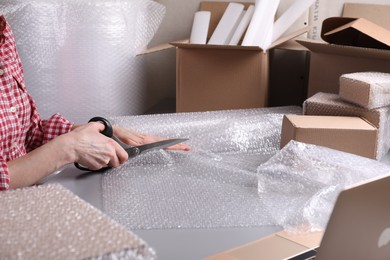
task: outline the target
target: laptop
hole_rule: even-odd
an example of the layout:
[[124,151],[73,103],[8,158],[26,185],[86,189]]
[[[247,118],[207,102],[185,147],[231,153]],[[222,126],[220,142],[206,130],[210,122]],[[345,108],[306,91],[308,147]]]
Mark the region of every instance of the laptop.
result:
[[385,177],[377,178],[343,190],[339,195],[329,220],[325,232],[310,233],[306,235],[294,235],[284,231],[276,233],[261,239],[207,258],[207,260],[232,259],[248,260],[257,259],[273,259],[302,260],[313,259],[317,260],[350,259],[379,260],[383,259],[390,260],[390,175]]
[[390,259],[390,176],[387,176],[369,181],[344,190],[339,195],[328,223],[315,259],[317,260],[336,259]]

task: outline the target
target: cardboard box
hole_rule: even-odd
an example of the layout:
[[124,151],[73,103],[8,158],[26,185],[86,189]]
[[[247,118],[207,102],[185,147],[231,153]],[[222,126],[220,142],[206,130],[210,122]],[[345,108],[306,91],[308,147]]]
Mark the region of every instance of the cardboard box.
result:
[[275,233],[258,240],[220,253],[206,258],[205,260],[224,260],[228,259],[235,260],[239,259],[244,260],[271,259],[289,259],[295,256],[311,250],[319,246],[323,235],[323,231],[300,234],[295,234],[284,231]]
[[388,122],[388,118],[390,118],[390,106],[376,109],[367,109],[342,100],[339,95],[330,93],[323,93],[319,92],[306,100],[303,104],[303,111],[304,115],[314,115],[337,116],[350,116],[361,117],[365,119],[378,129],[377,150],[377,154],[376,159],[379,160],[385,156],[390,149],[390,125]]
[[374,109],[386,106],[390,106],[390,73],[368,72],[359,72],[357,73],[345,74],[340,77],[339,92],[339,97],[347,101],[368,109]]
[[[176,108],[177,112],[188,112],[233,109],[253,108],[264,107],[268,106],[269,86],[269,51],[265,51],[258,47],[252,46],[239,46],[190,44],[187,42],[171,42],[176,48]],[[213,32],[229,3],[227,2],[201,2],[199,10],[211,12],[211,18],[209,30],[209,37]],[[271,48],[279,45],[306,32],[308,28],[303,29],[282,38],[273,44]],[[246,3],[246,8],[251,3]]]
[[295,140],[301,142],[328,147],[334,149],[374,159],[376,158],[377,144],[377,138],[378,132],[375,127],[365,120],[359,117],[325,116],[288,115],[285,115],[283,119],[280,147],[284,147],[290,140]]
[[[338,43],[344,43],[351,44],[350,39],[363,36],[366,34],[364,43],[364,47],[349,46],[337,44],[331,44],[320,41],[297,41],[310,51],[310,63],[308,89],[308,97],[320,92],[333,93],[338,93],[339,89],[339,77],[343,74],[371,71],[380,72],[390,72],[390,50],[383,49],[367,48],[367,46],[378,47],[378,45],[383,47],[387,45],[390,40],[384,28],[378,30],[378,26],[365,19],[335,18],[336,19],[324,20],[325,28],[321,33],[322,36],[329,32],[334,32],[324,37],[328,40],[334,40]],[[344,8],[351,14],[348,10],[348,4]],[[369,18],[369,12],[365,18]],[[373,42],[371,38],[377,39]]]

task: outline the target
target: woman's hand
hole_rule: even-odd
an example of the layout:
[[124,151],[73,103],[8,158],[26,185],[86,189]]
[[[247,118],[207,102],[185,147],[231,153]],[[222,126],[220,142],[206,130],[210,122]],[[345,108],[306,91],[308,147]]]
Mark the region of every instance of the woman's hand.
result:
[[[142,134],[125,128],[117,126],[113,126],[114,134],[115,135],[122,141],[127,144],[133,146],[138,146],[146,144],[164,140],[167,140],[168,138],[159,137],[145,134]],[[188,151],[192,149],[187,145],[183,143],[181,143],[169,147],[164,149],[169,150],[177,150]]]
[[107,137],[100,132],[104,130],[104,124],[97,122],[90,122],[90,123],[76,127],[69,133],[61,137],[66,137],[70,146],[69,150],[73,152],[73,160],[92,170],[97,170],[107,166],[116,167],[125,162],[128,158],[128,154],[116,141],[111,138]]

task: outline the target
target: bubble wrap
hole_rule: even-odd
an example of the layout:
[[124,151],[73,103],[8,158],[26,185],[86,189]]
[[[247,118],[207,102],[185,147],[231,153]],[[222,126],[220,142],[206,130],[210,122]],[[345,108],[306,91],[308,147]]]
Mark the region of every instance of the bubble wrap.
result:
[[0,192],[0,251],[1,259],[139,259],[155,259],[155,252],[142,240],[76,196],[71,192],[58,184],[51,184],[47,185],[31,187],[22,189]]
[[378,128],[377,155],[376,159],[380,160],[382,157],[386,155],[390,148],[390,107],[384,107],[370,110],[344,101],[337,94],[325,93],[320,92],[309,98],[303,103],[303,113],[306,115],[318,115],[341,116],[356,116],[363,117],[376,127]]
[[353,103],[368,109],[373,109],[390,105],[390,73],[374,72],[356,72],[358,73],[353,73],[341,75],[340,79],[339,94],[341,98],[345,100]]
[[257,167],[278,152],[282,118],[284,114],[303,113],[299,107],[282,107],[278,108],[247,109],[239,110],[134,116],[112,118],[112,122],[141,132],[174,138],[189,138],[188,144],[193,148],[190,152],[176,151],[153,151],[132,159],[122,166],[104,173],[102,183],[104,212],[130,229],[193,228],[237,227],[267,225],[270,219],[259,200],[257,193]]
[[93,116],[100,114],[115,116],[144,113],[149,107],[147,103],[146,78],[144,71],[144,56],[135,56],[139,50],[144,48],[154,35],[165,13],[165,7],[151,0],[96,0],[92,1],[72,0],[59,0],[55,1],[47,0],[3,0],[0,4],[0,12],[4,14],[11,26],[16,37],[17,47],[23,64],[27,88],[36,101],[42,117],[46,118],[55,113],[59,112],[71,120],[77,122],[86,122]]
[[375,177],[389,174],[390,166],[371,159],[320,146],[301,143],[293,140],[278,153],[265,163],[259,166],[258,170],[259,176],[258,189],[260,200],[264,206],[263,211],[273,218],[271,222],[293,232],[312,231],[323,230],[326,226],[339,192],[346,187]]

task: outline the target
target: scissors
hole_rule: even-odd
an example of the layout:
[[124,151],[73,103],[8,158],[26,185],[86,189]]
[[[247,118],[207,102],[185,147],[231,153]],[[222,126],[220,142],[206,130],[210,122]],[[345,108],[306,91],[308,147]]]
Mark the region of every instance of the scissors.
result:
[[[131,146],[124,143],[116,137],[113,133],[113,128],[110,122],[106,119],[102,117],[94,117],[88,121],[91,122],[100,122],[104,125],[104,129],[101,133],[106,136],[113,139],[122,146],[127,153],[129,158],[133,158],[145,152],[153,150],[166,148],[176,144],[189,140],[184,138],[178,139],[171,139],[160,141],[138,146]],[[96,170],[92,170],[76,162],[74,164],[78,169],[88,171],[100,171],[110,167],[106,167],[102,169]]]

